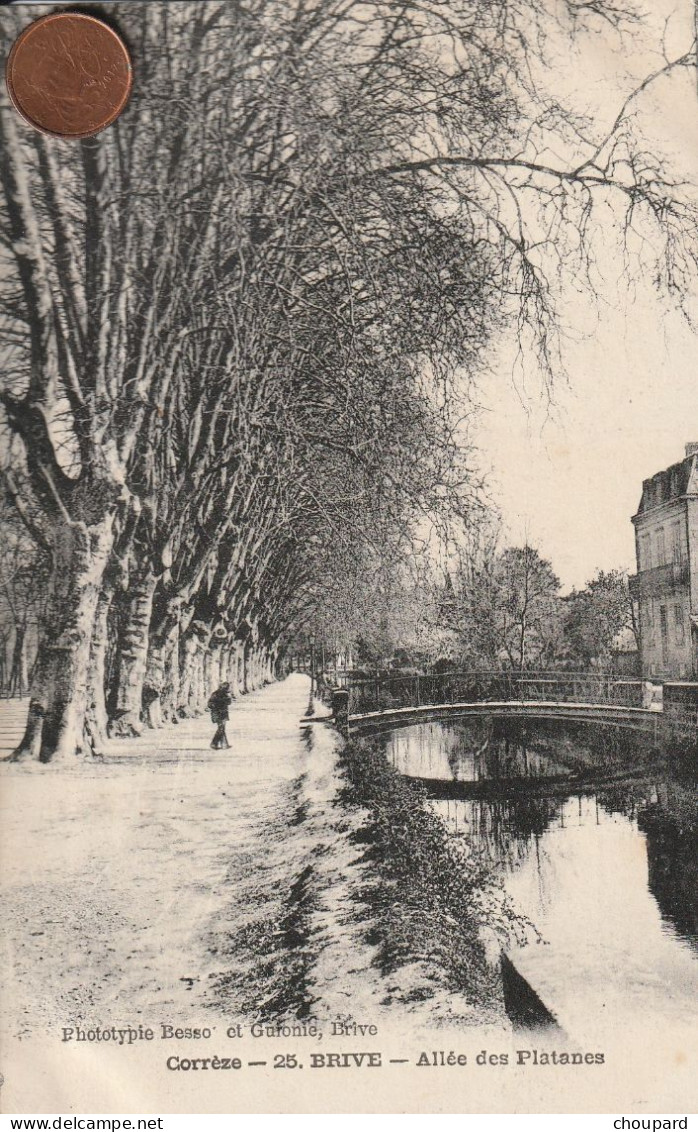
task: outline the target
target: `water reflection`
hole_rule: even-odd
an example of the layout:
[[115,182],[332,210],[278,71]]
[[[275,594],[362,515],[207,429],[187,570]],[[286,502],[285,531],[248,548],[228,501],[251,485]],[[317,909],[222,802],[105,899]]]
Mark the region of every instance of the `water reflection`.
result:
[[390,736],[389,753],[393,764],[403,773],[430,779],[452,779],[459,782],[546,777],[572,774],[575,765],[569,760],[565,761],[564,747],[553,748],[545,735],[530,736],[526,728],[511,729],[489,718],[466,724],[456,722],[451,724],[425,723],[397,731]]
[[[588,784],[597,769],[602,783],[610,768],[633,767],[627,736],[563,731],[528,724],[525,732],[493,720],[472,722],[432,723],[398,731],[385,738],[388,756],[400,772],[432,781],[500,784],[496,798],[454,797],[430,802],[454,836],[471,838],[501,872],[507,891],[547,942],[514,951],[516,964],[565,1026],[577,1034],[608,1019],[610,1025],[644,1019],[645,1024],[694,1021],[698,991],[698,848],[695,786],[678,782],[671,767],[655,768],[645,777],[576,789],[575,776],[583,768]],[[521,789],[529,779],[537,779],[534,791]],[[637,750],[636,764],[642,765],[647,753]],[[547,794],[546,778],[556,786]]]
[[442,818],[450,832],[457,836],[472,836],[480,849],[484,849],[489,860],[496,864],[511,863],[523,860],[552,822],[559,819],[560,803],[555,799],[525,798],[511,801],[501,800],[490,802],[451,799],[434,801],[430,804]]
[[685,828],[657,805],[639,814],[638,825],[645,835],[647,850],[649,887],[656,900],[665,921],[698,949],[698,835],[695,828]]

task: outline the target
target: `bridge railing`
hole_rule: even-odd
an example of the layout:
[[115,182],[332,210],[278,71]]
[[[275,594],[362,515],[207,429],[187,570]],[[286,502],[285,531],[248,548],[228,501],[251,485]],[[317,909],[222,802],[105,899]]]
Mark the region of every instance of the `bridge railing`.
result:
[[387,674],[351,679],[347,683],[349,694],[349,714],[356,715],[383,710],[443,704],[513,702],[564,702],[636,707],[642,707],[642,681],[623,680],[611,674],[600,673],[522,672],[474,672],[470,671],[433,674]]

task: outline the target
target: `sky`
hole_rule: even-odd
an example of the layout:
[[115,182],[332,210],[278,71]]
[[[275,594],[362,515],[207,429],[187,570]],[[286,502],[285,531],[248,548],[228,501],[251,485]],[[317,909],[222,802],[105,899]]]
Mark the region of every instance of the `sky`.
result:
[[[549,558],[565,589],[583,586],[599,568],[636,570],[632,517],[639,504],[643,479],[683,458],[686,443],[698,440],[698,343],[695,331],[671,302],[657,292],[649,259],[629,290],[622,278],[610,227],[605,232],[603,208],[596,220],[596,250],[600,269],[594,294],[572,277],[561,279],[562,369],[548,398],[529,358],[522,372],[513,373],[513,341],[503,341],[481,390],[482,411],[473,435],[492,498],[501,510],[506,540],[516,546],[528,542]],[[670,79],[660,79],[638,106],[650,146],[665,157],[665,166],[698,188],[698,94],[693,76],[685,70]],[[589,40],[569,72],[584,76],[578,88],[567,92],[576,108],[602,123],[613,118],[629,86],[627,46],[622,62],[606,40]],[[690,6],[684,5],[667,25],[664,47],[673,59],[690,46]],[[643,50],[637,61],[637,75],[657,67]],[[698,313],[698,280],[693,294],[683,295]]]
[[488,474],[490,494],[501,510],[507,540],[517,546],[528,541],[550,560],[565,589],[582,587],[598,569],[636,569],[632,517],[639,504],[643,479],[683,458],[685,443],[698,440],[698,353],[694,336],[677,314],[665,316],[660,326],[650,303],[632,308],[620,329],[616,316],[604,319],[594,340],[565,351],[569,378],[553,388],[551,405],[539,389],[522,398],[510,373],[506,371],[485,403],[476,435],[481,465]]

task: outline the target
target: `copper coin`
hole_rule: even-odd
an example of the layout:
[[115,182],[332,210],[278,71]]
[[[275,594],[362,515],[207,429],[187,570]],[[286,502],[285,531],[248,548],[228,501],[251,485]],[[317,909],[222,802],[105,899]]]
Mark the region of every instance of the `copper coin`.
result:
[[6,64],[6,82],[13,104],[26,121],[41,131],[62,138],[77,139],[93,135],[110,125],[120,115],[128,100],[132,85],[131,63],[125,44],[108,25],[91,16],[73,12],[59,12],[42,17],[27,27],[14,43]]

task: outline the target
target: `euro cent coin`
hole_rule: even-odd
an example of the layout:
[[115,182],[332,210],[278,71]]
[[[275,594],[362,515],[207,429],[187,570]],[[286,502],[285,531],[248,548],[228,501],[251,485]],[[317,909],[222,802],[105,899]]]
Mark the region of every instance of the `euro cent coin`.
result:
[[30,24],[16,40],[7,59],[6,78],[9,95],[16,109],[28,123],[47,134],[66,139],[77,139],[92,136],[112,124],[126,106],[132,89],[132,72],[129,54],[124,42],[110,26],[92,16],[71,11],[49,14]]

